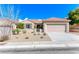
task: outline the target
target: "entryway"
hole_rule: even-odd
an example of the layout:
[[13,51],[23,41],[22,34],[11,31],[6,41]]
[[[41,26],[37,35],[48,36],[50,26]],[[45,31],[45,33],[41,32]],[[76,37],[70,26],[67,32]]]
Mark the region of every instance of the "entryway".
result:
[[43,33],[43,24],[41,23],[36,25],[36,30],[37,32],[41,32],[42,31]]

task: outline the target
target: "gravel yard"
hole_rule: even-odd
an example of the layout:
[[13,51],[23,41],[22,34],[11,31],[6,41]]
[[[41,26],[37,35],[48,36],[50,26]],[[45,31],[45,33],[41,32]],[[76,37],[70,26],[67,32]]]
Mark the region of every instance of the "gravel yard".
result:
[[17,35],[11,35],[11,39],[7,41],[10,42],[31,42],[44,41],[51,41],[51,40],[47,34],[45,33],[36,33],[29,32],[25,33],[21,33]]

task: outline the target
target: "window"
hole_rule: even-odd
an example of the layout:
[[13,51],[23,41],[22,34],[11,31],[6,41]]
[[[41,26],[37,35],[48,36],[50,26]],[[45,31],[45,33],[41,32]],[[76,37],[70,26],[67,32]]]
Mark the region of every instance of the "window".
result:
[[26,28],[28,28],[28,29],[32,28],[32,25],[30,24],[26,24]]

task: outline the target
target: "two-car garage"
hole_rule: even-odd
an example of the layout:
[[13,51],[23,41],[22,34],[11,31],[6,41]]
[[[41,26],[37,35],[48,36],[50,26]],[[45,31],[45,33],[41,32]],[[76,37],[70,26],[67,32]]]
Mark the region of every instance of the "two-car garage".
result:
[[57,32],[65,32],[66,30],[66,25],[62,24],[61,25],[59,24],[50,24],[48,25],[47,26],[47,31],[50,32],[54,32],[52,31]]
[[44,21],[44,31],[47,32],[69,32],[69,20],[65,19],[55,18],[51,18],[49,19]]

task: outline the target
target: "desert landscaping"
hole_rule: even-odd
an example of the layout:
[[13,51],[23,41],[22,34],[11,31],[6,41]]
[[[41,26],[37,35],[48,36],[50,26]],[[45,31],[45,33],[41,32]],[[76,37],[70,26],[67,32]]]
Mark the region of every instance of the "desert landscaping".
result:
[[35,41],[51,41],[51,40],[47,34],[46,33],[42,33],[38,32],[35,33],[31,31],[27,31],[24,33],[25,32],[21,32],[17,35],[11,35],[11,39],[7,41],[12,42],[29,42],[32,41],[30,42]]

